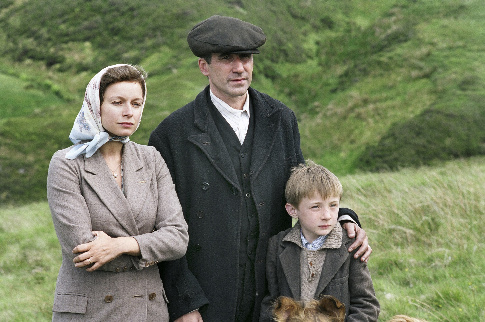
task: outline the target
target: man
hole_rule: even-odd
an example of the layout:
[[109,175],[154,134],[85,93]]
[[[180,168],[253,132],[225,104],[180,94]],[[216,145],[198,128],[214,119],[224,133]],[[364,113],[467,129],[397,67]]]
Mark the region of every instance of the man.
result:
[[[253,54],[259,53],[258,48],[265,43],[266,37],[259,27],[232,17],[213,16],[198,24],[190,31],[187,38],[189,46],[198,59],[199,69],[209,79],[209,84],[193,101],[170,115],[152,132],[149,143],[158,149],[169,167],[189,228],[189,244],[186,256],[180,260],[164,263],[159,266],[168,299],[171,319],[180,321],[257,321],[265,286],[265,260],[269,237],[291,226],[291,219],[285,213],[284,188],[292,167],[304,162],[296,117],[292,111],[280,102],[251,88],[253,65]],[[366,261],[371,252],[365,233],[356,224],[346,223],[351,236],[357,233],[357,242],[351,247],[356,248],[362,243],[357,255]],[[355,215],[350,209],[345,214]]]

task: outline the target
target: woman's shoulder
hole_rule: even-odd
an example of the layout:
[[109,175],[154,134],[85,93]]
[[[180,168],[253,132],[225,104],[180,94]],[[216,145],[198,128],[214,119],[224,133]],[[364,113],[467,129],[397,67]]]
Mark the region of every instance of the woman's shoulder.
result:
[[75,146],[73,144],[72,146],[56,151],[53,155],[50,162],[60,164],[58,163],[66,164],[73,163],[73,164],[77,162],[77,159],[82,158],[81,156],[75,159],[70,159],[66,158],[66,154]]
[[156,164],[157,162],[164,161],[157,149],[155,147],[141,144],[131,141],[125,144],[127,145],[124,147],[127,147],[131,153],[135,154],[139,159],[144,161],[145,163],[149,165]]

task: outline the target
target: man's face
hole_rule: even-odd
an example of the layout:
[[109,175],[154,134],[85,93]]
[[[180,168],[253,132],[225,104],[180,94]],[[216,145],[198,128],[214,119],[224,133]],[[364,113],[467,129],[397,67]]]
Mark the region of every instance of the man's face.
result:
[[231,103],[236,102],[240,102],[241,98],[245,100],[246,93],[252,81],[253,61],[253,54],[220,54],[214,53],[210,65],[203,58],[199,59],[199,67],[202,73],[209,78],[209,82],[211,90],[216,96],[235,108]]

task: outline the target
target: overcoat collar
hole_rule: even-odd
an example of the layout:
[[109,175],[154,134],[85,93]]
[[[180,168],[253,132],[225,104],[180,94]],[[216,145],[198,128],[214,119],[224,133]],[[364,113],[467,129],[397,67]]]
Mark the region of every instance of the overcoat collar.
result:
[[[213,165],[221,174],[227,180],[235,187],[240,189],[238,179],[228,151],[213,119],[210,114],[209,108],[211,104],[209,92],[209,85],[195,98],[194,119],[194,125],[200,132],[189,137],[189,141],[196,145],[202,150]],[[252,104],[252,115],[255,119],[254,135],[252,151],[251,169],[253,177],[256,177],[271,153],[272,148],[275,136],[274,129],[276,128],[281,116],[279,109],[268,102],[261,93],[249,87],[250,104]]]
[[[283,249],[279,256],[285,276],[286,280],[294,298],[299,299],[301,294],[301,289],[300,256],[302,245],[300,235],[300,226],[298,222],[282,240]],[[330,248],[326,249],[326,255],[316,292],[317,295],[322,293],[334,275],[345,262],[349,254],[347,250],[349,242],[350,241],[340,227],[340,229],[332,230],[322,248],[325,248],[326,243]],[[341,240],[345,247],[333,248],[338,244],[340,245]]]
[[124,146],[122,158],[123,166],[123,180],[126,198],[114,179],[100,151],[97,151],[91,158],[84,158],[85,179],[100,199],[106,206],[110,210],[112,214],[130,235],[136,235],[139,233],[135,220],[142,210],[146,197],[149,193],[149,178],[144,168],[144,164],[137,152],[132,142],[128,142]]

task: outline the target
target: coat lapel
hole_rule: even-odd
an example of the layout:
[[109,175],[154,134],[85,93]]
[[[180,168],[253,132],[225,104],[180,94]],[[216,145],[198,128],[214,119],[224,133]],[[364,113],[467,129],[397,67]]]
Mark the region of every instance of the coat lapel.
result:
[[345,262],[349,256],[349,252],[347,250],[347,246],[345,247],[341,247],[337,249],[327,249],[327,251],[320,278],[315,294],[321,294],[336,273]]
[[189,136],[188,140],[200,148],[210,161],[216,170],[221,173],[222,176],[235,187],[239,187],[239,183],[236,172],[232,163],[229,153],[209,111],[209,104],[208,86],[203,92],[196,97],[194,112],[194,125],[200,132],[200,133]]
[[132,217],[136,219],[139,215],[143,208],[148,195],[151,193],[150,188],[150,181],[151,177],[146,173],[146,169],[144,168],[144,164],[133,147],[133,145],[128,143],[125,147],[123,154],[124,172],[124,185],[126,197],[132,214]]
[[85,179],[86,181],[106,207],[128,233],[134,235],[139,233],[131,211],[130,205],[116,182],[112,177],[109,169],[101,153],[99,151],[89,158],[84,158]]
[[249,90],[251,102],[253,104],[252,113],[255,114],[251,117],[255,117],[254,128],[253,146],[252,151],[251,168],[255,176],[257,176],[259,172],[269,157],[274,143],[275,131],[280,120],[281,114],[276,112],[280,111],[267,102],[261,95],[261,94],[255,91],[250,88]]
[[280,253],[279,257],[287,283],[292,293],[293,298],[299,299],[301,294],[300,283],[300,250],[298,246],[290,242],[283,242],[288,246]]

